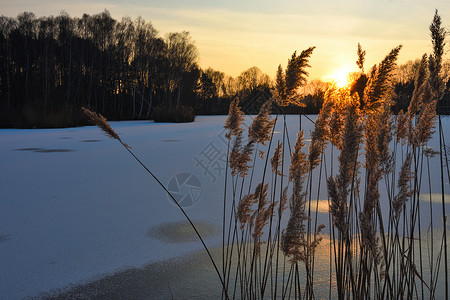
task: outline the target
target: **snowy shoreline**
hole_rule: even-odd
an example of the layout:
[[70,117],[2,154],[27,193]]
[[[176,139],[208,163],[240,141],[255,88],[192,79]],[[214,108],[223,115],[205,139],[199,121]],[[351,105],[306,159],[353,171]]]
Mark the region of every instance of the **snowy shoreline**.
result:
[[[97,298],[108,299],[112,298],[121,299],[152,299],[187,298],[206,299],[217,298],[221,296],[221,285],[219,280],[205,251],[200,250],[167,260],[155,262],[138,267],[124,268],[112,273],[100,275],[78,284],[73,284],[44,293],[37,295],[32,298],[45,299],[90,299]],[[215,258],[219,259],[220,253],[220,249],[211,249]]]

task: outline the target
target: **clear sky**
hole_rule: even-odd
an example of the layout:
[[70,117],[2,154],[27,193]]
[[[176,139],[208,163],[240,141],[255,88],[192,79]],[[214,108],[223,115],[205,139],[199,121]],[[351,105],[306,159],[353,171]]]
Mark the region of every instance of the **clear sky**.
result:
[[366,51],[366,69],[380,61],[393,48],[400,44],[404,45],[399,58],[399,64],[420,57],[431,50],[428,27],[432,20],[435,8],[439,10],[445,28],[450,29],[450,0],[278,0],[274,1],[262,0],[134,0],[121,1],[115,0],[85,0],[79,1],[57,0],[0,0],[0,14],[14,17],[24,11],[32,11],[38,16],[58,15],[63,9],[73,17],[80,16],[84,13],[95,14],[107,9],[115,19],[120,20],[122,16],[129,16],[134,19],[139,16],[152,23],[162,36],[169,32],[189,31],[199,50],[200,56],[200,66],[204,68],[210,67],[235,77],[252,66],[256,66],[273,78],[279,63],[284,67],[294,50],[300,51],[311,46],[316,46],[311,61],[310,78],[326,79],[331,75],[343,69],[350,71],[356,68],[356,49],[359,42]]

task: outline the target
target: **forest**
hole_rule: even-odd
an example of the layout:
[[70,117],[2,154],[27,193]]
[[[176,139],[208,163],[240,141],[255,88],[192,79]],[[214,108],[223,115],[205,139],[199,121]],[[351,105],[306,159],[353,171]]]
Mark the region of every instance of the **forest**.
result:
[[[112,120],[157,119],[158,114],[172,111],[191,114],[227,114],[230,102],[238,96],[243,107],[250,107],[253,102],[266,100],[272,96],[274,81],[257,67],[250,68],[234,78],[211,68],[203,69],[198,66],[199,54],[194,41],[188,32],[168,33],[162,38],[150,22],[140,17],[134,20],[128,17],[116,21],[107,10],[101,13],[92,15],[85,14],[81,17],[72,17],[63,11],[57,16],[36,17],[33,12],[24,12],[15,17],[0,16],[0,127],[35,128],[77,126],[86,122],[80,111],[83,106],[100,113]],[[395,85],[394,110],[406,108],[414,88],[414,72],[419,63],[419,59],[398,67]],[[303,107],[289,107],[288,112],[318,113],[322,105],[324,94],[330,83],[314,80],[304,84],[297,103],[302,103]],[[447,60],[444,65],[448,75],[449,64]]]
[[255,67],[243,72],[238,78],[234,79],[210,68],[203,71],[198,65],[198,51],[188,32],[169,33],[162,39],[152,24],[139,17],[135,20],[125,17],[120,22],[112,18],[108,11],[93,15],[84,14],[81,18],[73,18],[64,12],[56,17],[51,16],[38,18],[31,12],[20,13],[16,18],[0,16],[0,127],[29,127],[56,126],[80,122],[80,106],[86,106],[114,120],[131,119],[149,119],[154,107],[193,107],[197,113],[227,113],[229,100],[239,94],[244,98],[262,91],[270,92],[270,78]]

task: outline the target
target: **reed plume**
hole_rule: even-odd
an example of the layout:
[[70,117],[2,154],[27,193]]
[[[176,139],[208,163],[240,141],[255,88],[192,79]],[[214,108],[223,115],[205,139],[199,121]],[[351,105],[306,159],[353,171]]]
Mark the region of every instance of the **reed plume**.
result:
[[422,108],[423,99],[427,97],[429,88],[427,83],[428,73],[428,59],[426,54],[424,54],[419,64],[419,67],[415,76],[414,85],[415,86],[407,112],[400,111],[397,117],[397,121],[396,136],[397,142],[403,141],[402,142],[404,145],[408,139],[411,144],[414,140],[413,123],[414,119],[419,112]]
[[315,47],[311,47],[302,51],[298,57],[295,51],[288,63],[286,70],[285,78],[286,92],[287,98],[290,103],[299,104],[299,102],[297,99],[297,89],[306,83],[306,79],[309,74],[306,70],[306,68],[310,67],[309,62],[309,58],[312,54]]
[[448,33],[442,26],[441,18],[436,10],[434,15],[433,20],[429,27],[430,32],[432,40],[433,49],[433,53],[429,56],[429,72],[430,70],[429,83],[434,93],[434,97],[439,99],[442,97],[445,87],[445,83],[442,77],[442,64],[444,52],[445,44],[445,39]]
[[362,73],[364,73],[364,66],[366,51],[362,49],[362,47],[360,43],[358,43],[357,53],[358,59],[356,62],[357,66],[358,66]]
[[241,172],[245,172],[245,168],[246,166],[242,164],[241,158],[242,144],[242,132],[239,132],[235,138],[230,152],[229,159],[229,166],[231,170],[232,175],[234,176],[239,173]]
[[358,163],[358,154],[362,137],[362,126],[359,114],[359,111],[354,103],[354,105],[349,105],[346,110],[345,123],[341,139],[341,151],[338,159],[339,163],[339,173],[336,178],[330,176],[327,183],[330,200],[330,210],[333,220],[333,225],[342,233],[344,238],[348,235],[348,222],[347,215],[348,211],[347,198],[350,192],[349,187],[351,182],[355,180]]
[[279,169],[280,164],[281,166],[282,161],[283,149],[283,145],[282,143],[278,143],[278,144],[274,151],[273,155],[271,159],[271,163],[272,171],[280,176],[284,176],[283,175]]
[[383,104],[383,101],[388,94],[391,93],[392,85],[391,83],[392,79],[393,71],[395,70],[397,57],[402,46],[400,45],[392,50],[379,65],[374,67],[368,80],[368,82],[364,91],[364,97],[363,102],[365,107],[362,107],[368,112],[377,109]]
[[[401,48],[401,45],[391,51],[380,64],[379,67],[374,67],[372,74],[369,78],[368,83],[364,92],[364,98],[367,114],[364,118],[365,152],[366,186],[364,201],[363,215],[360,215],[360,219],[366,222],[366,231],[372,220],[371,217],[379,201],[380,195],[378,185],[383,173],[387,173],[391,172],[393,165],[392,160],[392,156],[389,149],[389,142],[392,140],[390,104],[390,100],[392,89],[391,81],[392,75],[396,65],[396,59]],[[368,232],[365,237],[369,237]]]
[[393,209],[396,220],[398,220],[401,212],[405,204],[410,198],[414,194],[410,187],[410,182],[414,177],[414,173],[411,171],[412,157],[411,153],[409,153],[403,163],[400,171],[397,185],[399,190],[398,194],[394,198],[392,204]]
[[229,130],[227,131],[226,136],[229,140],[233,136],[237,137],[243,130],[242,126],[244,121],[245,117],[242,111],[240,110],[239,105],[239,99],[235,98],[230,104],[228,116],[225,122],[224,127],[224,128]]
[[376,236],[376,231],[372,222],[371,215],[364,212],[359,213],[359,217],[362,239],[362,244],[361,246],[368,250],[372,255],[372,257],[377,265],[381,262],[382,253],[378,245],[378,239]]
[[393,156],[390,151],[389,144],[392,139],[392,133],[391,129],[392,125],[392,120],[389,106],[387,101],[379,109],[370,114],[365,117],[364,131],[365,141],[365,153],[366,185],[366,189],[364,205],[364,211],[368,217],[372,213],[380,198],[380,193],[378,187],[378,183],[383,173],[386,174],[391,172],[393,167],[392,158]]
[[340,149],[340,145],[342,129],[344,124],[344,119],[342,116],[341,111],[334,109],[331,114],[328,125],[328,130],[329,134],[328,139],[332,145]]
[[338,183],[334,177],[335,176],[330,176],[327,181],[328,195],[330,199],[330,213],[332,217],[333,222],[333,226],[337,228],[341,233],[347,233],[348,229],[347,215],[348,211],[348,207],[347,203],[346,198],[342,197],[339,188]]
[[409,115],[402,110],[400,110],[397,116],[396,134],[395,132],[395,134],[397,143],[402,142],[402,144],[406,144],[406,139],[409,135],[409,130],[408,132],[409,127],[408,125],[409,119]]
[[268,184],[259,183],[255,190],[255,198],[258,202],[258,207],[253,216],[254,222],[252,236],[254,240],[255,244],[256,255],[259,256],[260,252],[260,239],[263,233],[263,230],[267,223],[270,217],[273,216],[274,208],[277,203],[275,202],[269,204],[267,198]]
[[296,180],[299,182],[303,183],[305,179],[306,174],[309,168],[307,159],[307,155],[301,151],[304,146],[304,135],[303,131],[300,131],[297,136],[296,144],[295,144],[293,153],[291,155],[291,163],[289,171],[289,180],[292,181]]
[[241,229],[244,229],[246,224],[250,222],[250,219],[252,215],[253,211],[251,208],[252,205],[257,202],[257,197],[256,199],[255,194],[249,194],[240,199],[237,209],[237,217],[239,221]]
[[287,203],[288,203],[287,199],[287,195],[288,187],[285,187],[282,192],[281,200],[280,201],[279,212],[280,214],[285,210],[287,209]]
[[305,208],[306,203],[305,194],[300,194],[301,197],[291,198],[290,207],[291,212],[289,220],[285,230],[282,231],[281,248],[292,264],[294,264],[300,261],[305,263],[309,269],[312,257],[314,257],[315,251],[322,239],[321,234],[322,230],[326,227],[323,224],[319,225],[315,234],[311,241],[309,240],[307,234],[306,226],[305,222],[309,220]]
[[[269,115],[272,101],[270,100],[266,101],[261,108],[259,113],[253,120],[248,130],[248,141],[244,146],[242,142],[243,136],[243,132],[242,125],[244,117],[237,104],[237,100],[234,100],[230,108],[229,115],[224,126],[229,130],[227,137],[235,136],[234,142],[230,154],[230,167],[232,171],[232,175],[238,175],[244,178],[248,173],[249,163],[252,159],[251,156],[254,150],[256,144],[260,143],[264,145],[271,137],[273,128],[277,119],[271,120]],[[260,150],[260,156],[263,157],[264,152]]]
[[88,117],[91,122],[99,127],[104,133],[111,138],[118,140],[119,142],[127,148],[131,149],[131,147],[126,144],[122,141],[118,135],[111,127],[109,123],[106,118],[101,115],[101,114],[93,112],[88,109],[84,107],[80,108],[84,114]]
[[297,51],[294,52],[288,62],[285,72],[283,72],[283,68],[279,64],[276,77],[276,83],[274,91],[274,97],[277,103],[281,106],[286,106],[290,104],[294,104],[298,106],[303,106],[305,105],[298,100],[299,96],[297,91],[300,86],[306,84],[307,76],[309,75],[306,69],[311,66],[309,64],[309,59],[312,54],[315,47],[309,47],[308,49],[304,50],[297,57]]
[[[438,66],[441,60],[442,51],[439,49],[435,49],[434,55],[430,55],[427,64],[426,55],[423,56],[421,62],[416,82],[412,100],[412,108],[408,110],[411,120],[416,115],[417,121],[414,128],[410,124],[410,139],[413,146],[417,147],[426,145],[434,131],[436,123],[436,109],[439,100],[442,95],[443,87],[440,72],[440,66]],[[443,41],[433,41],[433,43],[443,43]],[[426,68],[428,65],[428,73]],[[430,29],[434,27],[431,25]],[[441,46],[435,45],[439,48]]]
[[281,246],[284,253],[289,258],[292,263],[295,263],[299,261],[307,261],[306,253],[305,249],[307,245],[306,234],[306,230],[304,222],[308,219],[308,217],[305,211],[305,199],[303,199],[304,195],[300,195],[301,198],[296,197],[295,201],[291,201],[290,210],[291,208],[290,217],[288,223],[285,230],[283,230],[282,235]]
[[426,145],[431,138],[433,133],[434,133],[434,129],[436,125],[436,111],[437,99],[432,100],[423,104],[422,109],[418,117],[417,123],[412,133],[412,142],[414,146],[418,147]]
[[388,101],[386,101],[382,109],[381,113],[377,115],[377,119],[379,124],[380,124],[377,138],[378,144],[378,150],[380,157],[381,164],[383,173],[388,174],[392,172],[394,167],[393,164],[393,160],[394,155],[389,146],[394,137],[394,131],[395,127],[393,121],[392,114],[390,106],[392,104]]
[[234,176],[239,174],[239,176],[244,177],[248,174],[248,170],[249,168],[248,164],[251,160],[251,154],[253,151],[253,143],[247,143],[244,147],[242,144],[243,133],[244,132],[240,131],[235,138],[230,152],[229,161],[229,166],[231,170],[232,175]]
[[327,103],[332,107],[328,109],[332,112],[330,112],[327,129],[328,134],[327,138],[331,144],[341,150],[341,137],[343,130],[345,118],[345,111],[349,105],[353,105],[357,102],[359,102],[358,98],[358,94],[353,94],[351,98],[349,92],[347,88],[339,89],[336,85],[332,85],[326,90],[324,97],[324,103]]
[[306,231],[304,222],[308,220],[308,217],[305,210],[306,203],[305,194],[303,191],[303,185],[309,168],[306,154],[301,151],[304,146],[303,135],[303,131],[300,131],[298,135],[294,150],[291,156],[291,164],[289,172],[289,180],[293,182],[293,193],[291,197],[289,205],[290,209],[290,216],[287,227],[282,234],[282,249],[286,256],[290,257],[291,262],[294,263],[298,261],[307,261],[306,256],[307,252],[305,250],[307,246]]
[[[431,35],[433,48],[433,52],[430,58],[429,68],[430,72],[430,77],[429,82],[433,93],[433,97],[437,103],[441,101],[445,85],[442,75],[442,62],[445,44],[445,39],[448,33],[442,26],[441,18],[436,9],[433,20],[429,28]],[[443,236],[445,283],[445,295],[446,299],[450,298],[449,283],[448,256],[447,233],[447,215],[445,207],[445,199],[444,192],[445,194],[444,171],[444,159],[445,143],[443,135],[443,129],[440,114],[438,119],[439,123],[439,145],[440,173],[442,214]],[[447,176],[449,173],[449,169],[447,160],[446,160]],[[438,108],[440,111],[440,104]]]
[[416,77],[415,76],[414,86],[415,86],[409,107],[408,108],[408,113],[411,119],[413,117],[420,111],[421,108],[425,92],[428,83],[427,80],[429,76],[428,69],[428,58],[426,54],[424,54],[420,62]]
[[271,130],[275,123],[275,120],[271,120],[269,116],[271,109],[272,100],[267,100],[262,106],[257,116],[255,117],[248,130],[249,143],[260,143],[264,145],[270,139],[271,135]]
[[421,112],[424,107],[424,103],[430,98],[430,86],[428,82],[429,73],[428,70],[428,57],[425,53],[421,60],[415,77],[414,86],[415,86],[411,100],[406,113],[401,110],[397,117],[398,122],[396,131],[397,141],[398,142],[402,141],[402,145],[408,140],[411,145],[418,145],[419,143],[416,136],[413,122]]
[[363,128],[360,117],[360,111],[354,105],[350,105],[347,109],[343,131],[341,139],[342,149],[338,159],[339,163],[339,173],[338,182],[343,194],[347,195],[349,191],[345,192],[348,187],[350,182],[355,176],[358,155],[362,138],[362,130]]
[[260,213],[256,216],[255,229],[253,236],[255,240],[255,244],[257,245],[256,251],[256,255],[260,256],[260,252],[261,238],[263,233],[263,229],[268,223],[274,215],[275,213],[275,207],[279,203],[275,201],[275,202],[268,204],[266,208]]
[[328,100],[329,101],[325,101],[316,120],[314,129],[311,133],[311,142],[309,148],[309,163],[311,170],[318,166],[321,160],[320,158],[326,147],[327,137],[329,136],[328,127],[329,119],[333,110],[333,102]]
[[287,100],[286,87],[285,77],[283,68],[282,68],[281,64],[280,64],[277,70],[275,85],[273,93],[273,97],[279,106],[286,106],[289,104]]

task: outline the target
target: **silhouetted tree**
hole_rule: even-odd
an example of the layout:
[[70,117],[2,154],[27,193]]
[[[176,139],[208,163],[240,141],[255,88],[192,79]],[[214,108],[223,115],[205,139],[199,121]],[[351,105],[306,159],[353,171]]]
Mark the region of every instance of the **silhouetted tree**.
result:
[[37,118],[44,119],[60,112],[69,114],[79,110],[79,106],[85,106],[114,119],[135,118],[148,118],[154,105],[162,104],[175,106],[181,104],[195,105],[200,73],[197,63],[198,52],[188,32],[171,33],[164,39],[158,36],[156,29],[150,23],[139,17],[134,21],[127,17],[118,22],[106,11],[92,15],[85,14],[79,18],[73,18],[63,11],[59,16],[37,18],[30,11],[19,14],[16,19],[0,16],[0,121],[2,126],[12,126],[21,122],[29,124],[23,126],[39,126]]
[[185,87],[184,79],[192,75],[191,73],[197,68],[198,52],[188,32],[185,31],[180,33],[169,33],[167,36],[165,41],[167,46],[166,56],[167,70],[167,80],[166,84],[167,102],[171,105],[175,104],[177,107],[181,102],[181,92]]

